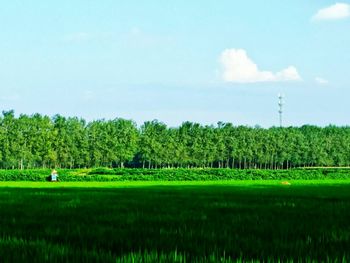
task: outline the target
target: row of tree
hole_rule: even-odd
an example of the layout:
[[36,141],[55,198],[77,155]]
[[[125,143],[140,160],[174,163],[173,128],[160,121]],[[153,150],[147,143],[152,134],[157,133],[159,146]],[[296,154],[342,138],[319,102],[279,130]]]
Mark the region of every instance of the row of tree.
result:
[[87,121],[75,117],[69,118],[57,115],[52,118],[38,114],[15,116],[14,111],[6,111],[0,117],[0,169],[19,169],[44,167],[71,168],[94,167],[139,167],[150,168],[173,167],[203,167],[234,168],[287,169],[291,167],[310,166],[350,166],[350,126],[342,127],[330,126],[324,128],[307,125],[301,127],[273,128],[266,129],[259,127],[234,126],[230,123],[219,122],[216,126],[204,126],[197,123],[185,122],[178,128],[169,128],[163,123],[156,120],[145,122],[139,129],[133,121],[123,119]]

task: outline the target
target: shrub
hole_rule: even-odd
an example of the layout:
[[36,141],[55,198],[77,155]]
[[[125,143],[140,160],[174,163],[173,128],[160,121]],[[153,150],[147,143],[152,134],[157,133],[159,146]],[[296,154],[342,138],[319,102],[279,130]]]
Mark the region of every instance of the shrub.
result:
[[[302,169],[280,170],[248,170],[226,169],[117,169],[98,168],[94,169],[62,169],[58,170],[59,177],[59,181],[205,181],[228,180],[296,180],[345,179],[350,179],[350,169]],[[33,169],[31,170],[0,170],[0,181],[45,181],[50,174],[51,170],[47,169]]]

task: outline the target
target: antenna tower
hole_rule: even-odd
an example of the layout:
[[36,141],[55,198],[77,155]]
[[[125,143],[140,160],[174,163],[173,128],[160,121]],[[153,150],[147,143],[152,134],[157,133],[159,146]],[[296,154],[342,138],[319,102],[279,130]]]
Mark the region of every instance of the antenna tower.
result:
[[279,103],[278,101],[279,110],[278,113],[279,111],[279,123],[281,128],[283,125],[283,117],[282,119],[283,115],[283,108],[284,102],[283,98],[284,100],[284,95],[280,94],[278,94]]

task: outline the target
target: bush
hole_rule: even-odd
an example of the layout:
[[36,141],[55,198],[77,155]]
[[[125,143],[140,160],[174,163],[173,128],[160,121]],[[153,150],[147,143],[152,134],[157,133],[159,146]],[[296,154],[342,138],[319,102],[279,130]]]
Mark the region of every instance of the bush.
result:
[[[62,169],[58,170],[59,177],[59,181],[205,181],[228,180],[296,180],[345,179],[350,179],[350,169],[302,169],[280,170],[248,170],[226,169],[117,169],[98,168],[94,169]],[[45,181],[52,171],[48,169],[33,169],[31,170],[0,170],[0,181]]]

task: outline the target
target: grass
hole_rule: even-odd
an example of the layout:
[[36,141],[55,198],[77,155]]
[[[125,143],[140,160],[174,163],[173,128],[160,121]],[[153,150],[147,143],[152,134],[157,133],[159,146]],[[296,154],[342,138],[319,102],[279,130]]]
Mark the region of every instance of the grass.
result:
[[[258,186],[263,186],[286,187],[281,184],[284,180],[225,180],[219,181],[124,181],[102,182],[95,181],[83,182],[53,182],[19,181],[0,181],[0,188],[57,188],[59,189],[64,188],[121,188],[136,187],[159,186],[216,186],[214,185],[247,187]],[[321,180],[289,180],[293,186],[316,186],[327,185],[331,186],[336,185],[350,185],[350,179],[344,179],[339,180],[329,179],[331,180],[323,179]]]
[[282,185],[280,181],[231,181],[197,182],[67,182],[56,183],[36,182],[0,182],[0,262],[214,262],[252,262],[256,260],[275,261],[345,261],[350,259],[350,180],[331,180],[309,181],[292,181],[290,186]]

